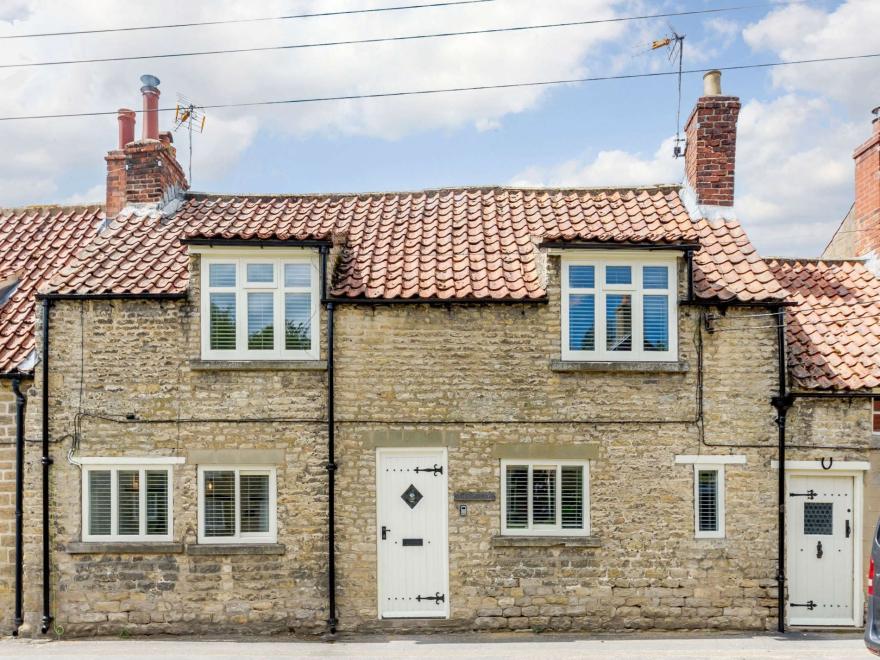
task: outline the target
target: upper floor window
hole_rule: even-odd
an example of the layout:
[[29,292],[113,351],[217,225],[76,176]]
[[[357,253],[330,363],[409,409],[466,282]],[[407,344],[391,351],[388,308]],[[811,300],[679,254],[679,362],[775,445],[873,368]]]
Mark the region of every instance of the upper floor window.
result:
[[876,434],[880,434],[880,398],[872,398],[872,431]]
[[612,256],[594,257],[584,256],[562,258],[562,358],[569,360],[633,361],[638,360],[664,361],[677,360],[677,273],[675,256]]
[[305,255],[288,257],[252,258],[204,257],[202,273],[202,356],[207,359],[317,359],[319,355],[318,313],[319,307],[318,283],[319,279],[316,258]]

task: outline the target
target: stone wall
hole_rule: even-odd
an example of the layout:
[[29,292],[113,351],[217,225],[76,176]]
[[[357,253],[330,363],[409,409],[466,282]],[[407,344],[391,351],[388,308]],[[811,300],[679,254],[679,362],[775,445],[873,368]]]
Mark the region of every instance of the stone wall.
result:
[[[683,371],[554,370],[560,353],[558,258],[549,259],[549,303],[513,305],[338,307],[336,330],[337,546],[340,629],[349,630],[457,628],[464,629],[770,629],[775,627],[776,515],[776,429],[769,400],[776,387],[775,333],[771,328],[709,334],[702,329],[700,308],[682,305],[678,329]],[[326,567],[326,372],[319,369],[206,368],[199,363],[198,280],[186,301],[56,302],[51,315],[51,378],[53,614],[63,634],[192,632],[319,631],[327,618]],[[76,456],[186,456],[194,449],[282,448],[286,460],[278,468],[278,545],[243,554],[205,554],[196,542],[196,464],[174,466],[174,547],[157,552],[77,547],[81,537],[80,471],[65,459],[75,434],[80,440]],[[375,447],[391,439],[449,446],[450,622],[378,621],[376,575]],[[499,545],[500,501],[472,503],[468,517],[459,517],[451,495],[460,490],[499,491],[500,466],[492,451],[497,443],[598,444],[600,456],[590,464],[592,535],[590,546],[511,547]],[[694,539],[693,466],[673,464],[676,454],[745,454],[748,463],[727,467],[727,536],[723,539]],[[32,628],[39,619],[39,451],[28,448],[27,611]],[[792,431],[815,439],[845,423],[863,424],[857,412],[831,408],[800,413]],[[868,445],[839,453],[846,458],[866,460]],[[823,450],[791,450],[789,458],[812,457]],[[30,414],[30,436],[39,437],[39,416]],[[727,320],[755,311],[730,309]]]
[[11,626],[14,608],[14,518],[15,504],[14,500],[15,466],[15,398],[9,381],[0,379],[0,627],[4,632]]

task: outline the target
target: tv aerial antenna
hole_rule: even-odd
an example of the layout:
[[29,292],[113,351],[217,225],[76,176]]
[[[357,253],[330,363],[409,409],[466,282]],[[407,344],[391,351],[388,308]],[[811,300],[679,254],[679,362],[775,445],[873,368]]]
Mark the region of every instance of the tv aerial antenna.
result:
[[188,132],[188,145],[189,155],[188,170],[189,170],[188,179],[191,186],[192,184],[192,163],[193,141],[193,132],[203,133],[205,128],[206,120],[206,115],[203,107],[198,106],[185,96],[179,93],[175,111],[175,133],[184,126]]
[[663,48],[668,48],[667,56],[670,62],[678,60],[677,85],[676,133],[673,151],[673,158],[680,158],[685,154],[682,146],[685,140],[681,137],[680,122],[681,110],[682,88],[683,55],[684,41],[686,35],[678,34],[670,24],[671,35],[665,37],[652,42],[651,50],[657,50]]

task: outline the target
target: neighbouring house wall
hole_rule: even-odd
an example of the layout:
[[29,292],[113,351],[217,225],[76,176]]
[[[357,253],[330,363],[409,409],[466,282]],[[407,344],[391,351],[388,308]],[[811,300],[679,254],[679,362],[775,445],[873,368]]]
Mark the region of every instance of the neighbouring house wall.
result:
[[[789,460],[824,459],[832,458],[836,461],[852,460],[867,461],[871,462],[871,470],[864,474],[862,545],[862,566],[867,567],[875,528],[880,514],[880,435],[872,434],[872,399],[858,398],[854,399],[819,401],[812,399],[798,399],[790,412],[787,439],[788,444],[799,448],[789,451]],[[803,449],[801,445],[811,446],[822,445],[823,449]],[[842,449],[829,449],[832,445]]]
[[821,255],[822,259],[851,259],[856,258],[857,240],[858,233],[856,220],[853,212],[853,208],[850,209]]
[[15,503],[14,499],[15,475],[15,398],[9,380],[0,380],[0,629],[5,635],[12,624],[14,605],[14,520]]
[[[8,634],[13,625],[14,616],[15,518],[15,473],[16,399],[10,380],[2,379],[0,383],[0,634]],[[33,414],[31,403],[35,394],[31,379],[21,379],[20,389],[26,398],[26,417]]]
[[[776,336],[773,327],[709,334],[702,329],[699,307],[680,307],[679,350],[687,372],[554,371],[550,363],[560,355],[558,258],[549,258],[548,304],[509,305],[338,307],[336,328],[337,536],[339,614],[341,630],[546,628],[588,630],[713,628],[768,629],[775,628],[776,516],[776,428],[769,400],[776,388]],[[52,465],[52,611],[65,635],[105,633],[197,633],[323,630],[326,618],[326,423],[326,372],[289,369],[232,371],[199,368],[198,262],[193,262],[195,275],[187,301],[56,302],[52,310],[50,358]],[[66,461],[78,410],[110,417],[81,416],[79,456],[185,456],[196,448],[277,448],[285,451],[278,473],[278,554],[196,554],[196,464],[174,466],[174,539],[183,545],[173,553],[70,552],[81,538],[80,471]],[[402,438],[415,444],[448,446],[451,622],[378,621],[376,587],[375,447]],[[451,498],[456,491],[500,491],[500,466],[492,451],[497,443],[598,444],[600,456],[591,463],[590,511],[595,547],[500,547],[500,500],[471,504],[469,516],[460,518]],[[693,466],[673,464],[676,454],[745,454],[748,464],[726,466],[727,536],[723,539],[694,539]],[[39,619],[39,450],[33,445],[28,452],[27,612],[33,626]],[[30,437],[39,437],[39,416],[29,415]],[[755,310],[729,309],[729,323]],[[848,458],[864,460],[865,451],[844,452]],[[270,417],[296,421],[235,421]],[[195,422],[193,418],[221,418],[225,422]]]

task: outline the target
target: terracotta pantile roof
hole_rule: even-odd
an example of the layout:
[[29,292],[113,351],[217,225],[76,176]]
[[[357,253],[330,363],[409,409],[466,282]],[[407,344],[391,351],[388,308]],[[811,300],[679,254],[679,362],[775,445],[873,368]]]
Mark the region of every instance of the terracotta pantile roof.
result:
[[73,261],[76,253],[90,240],[96,236],[98,227],[105,216],[100,206],[78,207],[43,206],[0,210],[0,282],[17,280],[17,284],[8,300],[0,306],[0,373],[13,372],[35,348],[34,328],[36,303],[35,294],[40,286],[44,285],[59,268]]
[[789,353],[788,360],[794,386],[807,389],[846,390],[880,387],[880,280],[860,261],[795,260],[769,259],[768,265],[789,293],[789,300],[797,304],[789,309],[787,327]]
[[174,214],[120,215],[105,232],[84,250],[77,262],[62,269],[51,282],[50,291],[64,293],[185,293],[188,281],[186,248],[181,239],[331,240],[344,246],[330,293],[335,296],[352,298],[417,299],[538,299],[546,297],[536,245],[558,241],[672,244],[700,242],[703,247],[695,256],[696,292],[700,297],[748,302],[776,300],[784,294],[737,224],[693,222],[687,213],[676,185],[638,189],[539,190],[498,188],[442,190],[392,194],[233,196],[189,194]]
[[741,302],[770,302],[785,299],[786,290],[776,279],[766,263],[757,253],[742,228],[736,220],[715,221],[699,220],[695,224],[701,246],[700,250],[694,254],[694,287],[698,297],[724,301],[735,300]]

